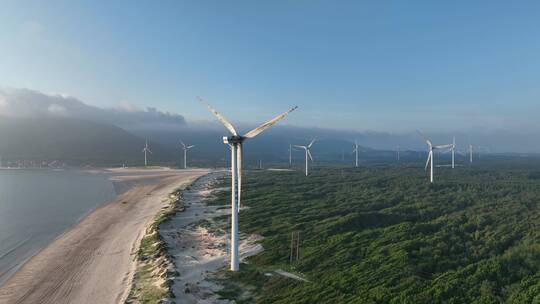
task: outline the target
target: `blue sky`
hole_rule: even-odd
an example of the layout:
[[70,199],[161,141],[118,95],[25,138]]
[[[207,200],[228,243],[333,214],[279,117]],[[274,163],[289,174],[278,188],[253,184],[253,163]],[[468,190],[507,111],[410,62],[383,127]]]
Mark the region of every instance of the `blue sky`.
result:
[[196,101],[195,96],[201,95],[233,121],[256,122],[269,118],[295,104],[300,106],[299,111],[287,119],[287,123],[296,125],[399,132],[417,129],[447,131],[475,129],[540,131],[540,85],[540,2],[480,1],[270,1],[116,1],[8,1],[0,3],[0,86],[70,94],[94,106],[113,107],[125,100],[142,108],[149,106],[184,115],[187,120],[213,119]]

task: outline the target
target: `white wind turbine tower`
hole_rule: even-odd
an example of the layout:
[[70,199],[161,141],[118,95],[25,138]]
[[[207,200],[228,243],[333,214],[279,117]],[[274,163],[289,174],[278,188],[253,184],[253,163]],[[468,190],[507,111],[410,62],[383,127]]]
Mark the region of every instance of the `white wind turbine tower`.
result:
[[428,146],[428,157],[425,168],[426,171],[429,165],[430,167],[430,182],[433,183],[434,177],[433,172],[434,174],[434,161],[433,156],[434,158],[433,150],[436,149],[447,149],[452,147],[452,144],[446,145],[433,146],[432,142],[423,134],[419,131],[417,131],[418,135],[423,138]]
[[147,165],[147,153],[153,154],[152,153],[148,146],[148,142],[146,138],[145,140],[145,146],[142,151],[144,154],[144,158],[145,168]]
[[289,142],[289,166],[292,166],[292,146]]
[[181,140],[180,139],[181,146],[182,144],[183,153],[184,169],[187,169],[187,151],[192,148],[196,146],[194,145],[188,145],[190,146],[185,145],[183,141]]
[[397,160],[399,163],[400,159],[400,147],[401,146],[397,145]]
[[310,144],[306,146],[296,145],[294,146],[305,150],[305,175],[308,176],[309,172],[309,168],[308,157],[313,161],[312,155],[311,154],[310,149],[316,140],[315,137],[310,143]]
[[231,184],[232,188],[231,195],[231,211],[232,215],[231,240],[231,263],[230,267],[231,271],[239,271],[238,241],[238,211],[240,206],[241,190],[242,146],[243,142],[248,139],[253,138],[282,119],[291,112],[297,109],[297,106],[293,107],[287,111],[266,122],[242,136],[238,134],[232,124],[228,122],[225,118],[208,104],[200,98],[198,98],[200,102],[204,104],[233,135],[229,137],[223,137],[223,142],[231,147],[231,172],[232,180]]
[[451,147],[452,157],[452,169],[456,168],[455,167],[455,152],[456,148],[455,135],[453,138],[453,142]]
[[356,139],[354,144],[354,148],[353,152],[355,153],[355,167],[358,167],[358,152],[359,154],[358,147],[358,143]]

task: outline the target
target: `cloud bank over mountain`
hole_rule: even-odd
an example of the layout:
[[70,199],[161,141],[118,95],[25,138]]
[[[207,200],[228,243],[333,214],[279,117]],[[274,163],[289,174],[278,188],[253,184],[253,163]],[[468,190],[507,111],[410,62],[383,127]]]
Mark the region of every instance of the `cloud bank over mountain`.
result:
[[25,89],[4,89],[0,88],[0,116],[27,118],[67,118],[80,119],[116,125],[129,130],[147,129],[164,130],[172,130],[184,127],[187,123],[182,115],[159,111],[155,108],[150,107],[145,109],[140,109],[126,101],[121,101],[117,108],[100,108],[86,104],[74,97],[63,94],[52,93],[48,94],[33,90]]
[[[142,109],[126,101],[121,101],[115,108],[102,108],[86,104],[75,97],[57,93],[45,93],[28,89],[0,88],[0,117],[21,118],[66,118],[83,120],[113,125],[129,131],[142,138],[147,137],[158,143],[175,147],[179,144],[179,139],[188,140],[201,146],[207,145],[213,149],[222,149],[221,137],[229,132],[208,113],[208,120],[188,121],[180,114],[164,112],[152,107]],[[288,142],[295,143],[308,142],[314,137],[324,140],[352,142],[357,139],[362,146],[380,150],[395,150],[399,144],[400,149],[418,150],[422,151],[426,149],[425,143],[413,132],[405,132],[391,133],[387,132],[343,130],[302,126],[292,126],[280,123],[253,140],[254,144],[251,149],[261,155],[270,145],[288,147]],[[540,141],[530,140],[538,137],[538,130],[530,128],[525,128],[489,130],[480,128],[471,130],[456,129],[436,132],[435,128],[425,128],[421,129],[437,144],[447,144],[452,142],[452,137],[455,135],[459,150],[464,150],[472,143],[487,152],[540,152]],[[240,132],[252,129],[256,125],[239,122],[234,122]],[[349,149],[347,147],[334,145],[335,150]]]

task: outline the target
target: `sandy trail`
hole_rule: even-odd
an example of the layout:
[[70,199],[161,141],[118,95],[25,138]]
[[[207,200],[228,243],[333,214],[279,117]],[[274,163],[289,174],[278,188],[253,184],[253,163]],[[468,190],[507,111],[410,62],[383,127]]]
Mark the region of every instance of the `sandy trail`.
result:
[[[156,180],[149,184],[141,184],[119,195],[115,200],[104,205],[91,213],[72,228],[57,238],[19,269],[0,289],[0,303],[117,303],[125,299],[129,290],[133,273],[135,269],[134,252],[146,228],[152,221],[157,212],[168,203],[166,199],[169,193],[205,174],[209,170],[168,170],[163,172],[161,178],[156,178],[156,173],[150,177]],[[125,179],[132,180],[133,176]]]

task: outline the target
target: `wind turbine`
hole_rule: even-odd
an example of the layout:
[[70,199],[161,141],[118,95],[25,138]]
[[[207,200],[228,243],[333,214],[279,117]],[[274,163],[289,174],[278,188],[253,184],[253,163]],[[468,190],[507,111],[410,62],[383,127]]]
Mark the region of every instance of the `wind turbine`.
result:
[[452,147],[452,144],[446,145],[433,146],[431,140],[427,138],[424,134],[419,131],[417,131],[418,135],[425,140],[425,141],[428,146],[428,158],[425,166],[425,170],[427,170],[428,166],[430,166],[430,182],[433,183],[434,177],[433,173],[434,171],[434,161],[433,156],[434,158],[433,150],[436,149],[447,149]]
[[315,137],[310,143],[310,144],[306,146],[296,145],[294,146],[305,150],[305,175],[308,176],[309,172],[308,156],[313,162],[312,154],[311,156],[310,149],[316,140]]
[[355,167],[358,167],[358,143],[356,139],[354,144],[354,148],[353,152],[355,153]]
[[182,146],[183,151],[184,169],[187,169],[187,151],[196,146],[192,145],[186,146],[182,140],[180,140],[180,142]]
[[400,147],[401,146],[397,145],[397,160],[399,163],[400,159]]
[[240,207],[241,191],[242,146],[243,142],[248,139],[253,138],[282,119],[291,112],[297,109],[297,106],[292,107],[287,111],[266,122],[242,136],[238,134],[233,125],[226,120],[223,116],[202,99],[198,98],[201,103],[205,105],[214,116],[231,132],[232,136],[228,137],[223,137],[223,142],[231,147],[231,172],[232,180],[231,184],[232,188],[231,195],[231,211],[232,215],[231,240],[231,262],[230,269],[235,272],[239,270],[238,243],[238,211]]
[[452,157],[452,169],[456,168],[455,167],[455,152],[456,148],[455,135],[453,138],[453,142],[451,147]]
[[289,142],[289,166],[292,166],[292,146]]
[[148,146],[148,142],[146,138],[145,140],[145,146],[142,151],[144,154],[144,158],[145,168],[147,165],[147,152],[151,154],[152,154],[152,153]]
[[470,163],[473,163],[473,145],[471,144],[469,144],[469,151],[470,159]]

